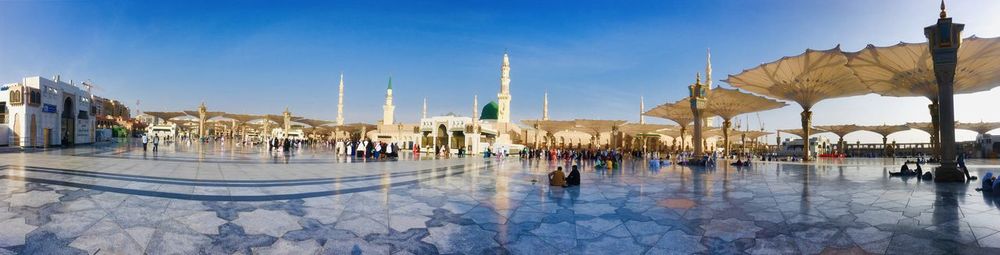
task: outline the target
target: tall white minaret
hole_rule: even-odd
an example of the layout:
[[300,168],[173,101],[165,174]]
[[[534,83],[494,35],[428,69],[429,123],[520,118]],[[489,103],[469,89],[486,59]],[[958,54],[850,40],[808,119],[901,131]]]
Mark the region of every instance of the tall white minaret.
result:
[[712,79],[711,56],[710,49],[711,48],[707,49],[707,54],[706,77],[706,81],[705,85],[710,89],[711,89],[712,81]]
[[390,125],[394,123],[394,106],[392,102],[392,79],[390,75],[388,86],[386,92],[386,101],[383,107],[384,112],[383,113],[383,117],[382,124],[386,125]]
[[[706,87],[711,94],[712,84],[712,80],[711,73],[712,75],[711,61],[711,57],[710,48],[708,48],[706,52],[707,53],[706,60],[706,78],[704,83]],[[713,117],[706,117],[703,121],[703,126],[707,128],[709,127],[713,127]]]
[[340,74],[338,101],[336,125],[343,125],[344,123],[343,111],[344,89],[343,73]]
[[548,103],[547,90],[544,94],[543,101],[543,107],[542,116],[542,120],[549,120],[548,107]]
[[426,119],[427,117],[427,101],[425,97],[423,100],[422,117],[422,119]]
[[645,118],[644,114],[643,116],[644,110],[644,97],[642,96],[640,96],[640,103],[639,124],[644,124],[646,123]]
[[510,79],[509,73],[510,69],[508,53],[505,51],[503,58],[500,82],[501,82],[500,94],[498,92],[498,104],[499,102],[498,110],[497,123],[510,123],[510,101],[511,97],[509,89]]
[[474,95],[474,103],[472,115],[473,126],[477,126],[478,124],[479,117],[478,110],[478,95]]

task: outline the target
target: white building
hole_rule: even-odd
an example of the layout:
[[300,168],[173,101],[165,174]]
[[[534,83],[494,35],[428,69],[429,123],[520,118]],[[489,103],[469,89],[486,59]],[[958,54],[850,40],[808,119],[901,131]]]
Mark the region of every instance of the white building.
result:
[[4,84],[0,88],[0,124],[5,124],[9,129],[8,136],[0,138],[0,144],[6,143],[12,146],[35,147],[82,144],[93,143],[95,135],[95,111],[91,104],[93,97],[88,91],[73,84],[64,82],[57,76],[50,80],[38,76],[24,78],[19,82]]
[[978,135],[977,134],[976,143],[978,146],[979,157],[988,157],[992,158],[997,157],[998,153],[1000,153],[1000,135],[982,134]]
[[[785,139],[779,147],[781,149],[776,153],[780,156],[801,156],[803,149],[803,139]],[[811,155],[817,156],[828,152],[833,151],[833,145],[827,137],[810,137],[810,151]]]
[[[437,116],[421,119],[420,131],[422,135],[422,143],[424,151],[436,151],[440,148],[444,147],[449,149],[450,153],[457,153],[459,148],[463,148],[469,154],[484,152],[490,143],[482,143],[491,139],[482,139],[482,135],[488,135],[492,138],[496,132],[490,134],[488,130],[476,130],[473,118],[458,116],[454,114],[448,114],[443,116]],[[475,131],[486,131],[484,133]]]

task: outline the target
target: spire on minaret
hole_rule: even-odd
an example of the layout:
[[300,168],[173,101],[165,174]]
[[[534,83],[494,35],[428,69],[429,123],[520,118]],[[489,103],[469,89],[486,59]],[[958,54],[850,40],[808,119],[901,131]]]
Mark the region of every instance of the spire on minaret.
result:
[[940,7],[941,11],[940,14],[940,18],[943,19],[947,17],[944,0],[942,0],[941,3]]
[[696,84],[701,84],[700,73],[696,73]]
[[546,90],[544,93],[543,101],[543,105],[542,120],[549,120],[548,107],[548,94]]
[[392,78],[390,74],[389,80],[389,84],[386,91],[386,101],[383,107],[384,112],[383,113],[383,117],[382,124],[386,125],[390,125],[394,123],[394,107],[393,103],[392,82]]
[[710,88],[711,88],[712,83],[712,79],[711,74],[712,76],[711,59],[710,47],[707,51],[707,56],[706,75],[706,84],[704,84]]
[[640,105],[639,124],[645,124],[645,116],[643,115],[644,111],[644,97],[642,96],[640,96]]
[[339,89],[338,98],[337,115],[336,124],[339,125],[343,125],[344,123],[343,111],[344,89],[343,73],[340,74]]
[[426,119],[427,117],[427,103],[426,96],[423,100],[422,115],[422,119]]

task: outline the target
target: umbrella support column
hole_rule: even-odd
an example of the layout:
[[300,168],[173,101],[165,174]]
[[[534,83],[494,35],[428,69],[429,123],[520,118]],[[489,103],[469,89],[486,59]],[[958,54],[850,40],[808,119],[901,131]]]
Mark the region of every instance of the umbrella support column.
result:
[[883,136],[882,141],[883,139],[883,157],[887,158],[888,156],[889,158],[887,143],[887,136]]
[[731,122],[729,119],[725,119],[723,123],[723,128],[722,133],[723,131],[724,145],[724,154],[722,155],[730,155],[731,153],[730,149],[729,130],[731,126]]
[[843,135],[839,136],[838,147],[839,154],[844,155],[846,155],[846,151],[845,144],[843,139]]
[[811,119],[812,113],[809,108],[805,108],[801,114],[801,121],[803,132],[803,156],[802,161],[808,161],[812,160],[811,156],[810,145],[811,144],[809,139],[811,126]]
[[932,154],[931,156],[932,160],[938,161],[941,159],[940,142],[939,136],[940,132],[940,124],[938,108],[938,100],[934,99],[928,107],[930,111],[931,116],[931,120],[933,131],[930,135],[930,142],[932,149]]

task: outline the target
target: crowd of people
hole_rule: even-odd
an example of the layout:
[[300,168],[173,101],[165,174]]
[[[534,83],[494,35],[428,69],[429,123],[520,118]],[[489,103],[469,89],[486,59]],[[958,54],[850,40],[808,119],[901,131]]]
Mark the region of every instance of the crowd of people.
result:
[[369,139],[359,140],[361,139],[352,140],[348,140],[339,140],[334,143],[334,150],[337,155],[363,158],[370,159],[391,159],[398,158],[400,147],[395,143],[389,143],[376,141],[372,141]]
[[[899,172],[889,172],[890,176],[901,177],[918,177],[924,180],[933,180],[933,174],[929,171],[924,172],[921,165],[926,163],[923,157],[917,157],[915,161],[906,160],[902,165]],[[967,180],[975,180],[979,178],[977,176],[970,174],[968,167],[966,165],[966,157],[964,153],[960,153],[957,158],[957,166],[964,174]],[[915,169],[910,169],[908,165],[912,163],[916,165]]]

